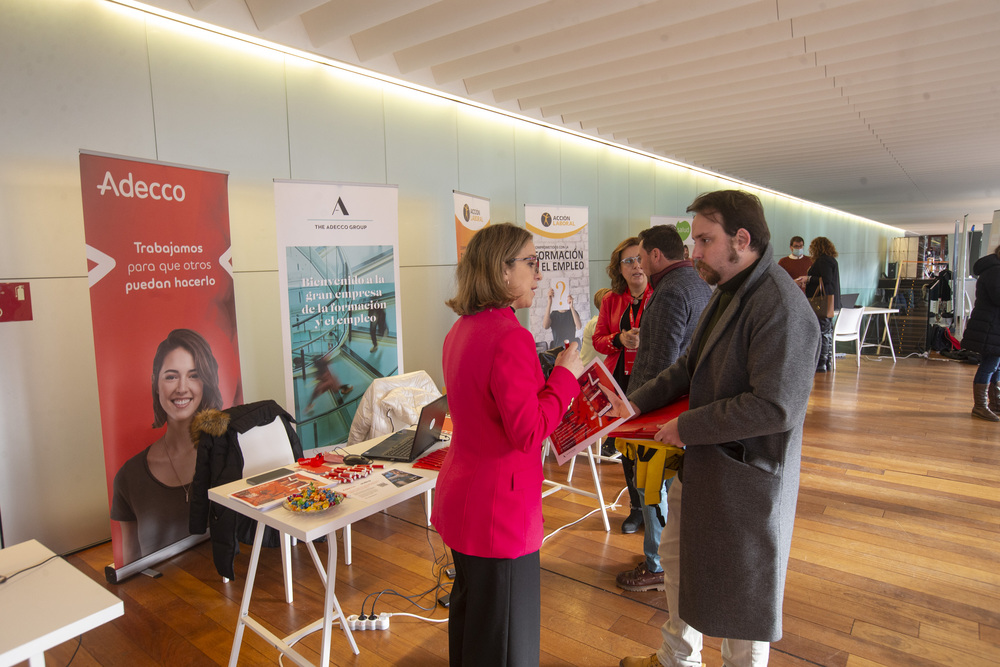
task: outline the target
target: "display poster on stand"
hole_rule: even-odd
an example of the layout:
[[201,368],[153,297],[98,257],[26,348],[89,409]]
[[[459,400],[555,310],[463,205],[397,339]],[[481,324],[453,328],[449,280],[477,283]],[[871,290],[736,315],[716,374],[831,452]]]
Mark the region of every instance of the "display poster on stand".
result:
[[588,224],[589,209],[585,206],[557,206],[525,205],[526,229],[533,234],[542,277],[536,297],[530,309],[529,328],[535,336],[536,346],[540,351],[573,342],[580,343],[583,325],[590,319],[589,259]]
[[[555,452],[558,465],[563,465],[574,456],[625,422],[634,415],[634,410],[621,389],[601,359],[596,359],[587,365],[578,380],[580,391],[550,437],[550,441]],[[628,417],[616,417],[611,415],[612,405],[604,390],[618,397],[629,410]]]
[[275,198],[283,346],[287,408],[295,414],[299,437],[305,450],[346,442],[359,401],[373,379],[402,373],[402,331],[397,287],[399,282],[398,237],[398,190],[397,186],[275,180]]
[[177,551],[180,544],[202,540],[189,534],[189,506],[196,452],[187,429],[194,414],[201,408],[226,408],[243,402],[233,282],[228,203],[228,173],[81,151],[80,165],[86,248],[98,385],[116,575],[109,573],[109,580],[121,580],[132,565],[148,567]]
[[468,244],[475,232],[490,224],[490,199],[453,190],[454,207],[456,231],[457,257],[460,261]]
[[689,253],[693,248],[693,241],[691,237],[691,233],[692,217],[651,216],[650,221],[650,226],[663,225],[674,225],[676,228],[684,244],[688,249]]

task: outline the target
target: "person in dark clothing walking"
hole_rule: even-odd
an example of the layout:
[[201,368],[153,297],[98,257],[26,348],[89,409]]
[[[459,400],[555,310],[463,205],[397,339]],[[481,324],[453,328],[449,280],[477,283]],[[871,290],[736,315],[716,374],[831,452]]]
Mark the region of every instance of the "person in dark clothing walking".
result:
[[974,417],[993,422],[1000,422],[1000,370],[1000,285],[1000,245],[993,252],[979,259],[973,266],[973,274],[977,276],[975,304],[967,322],[962,341],[962,348],[980,353],[980,365],[974,377],[974,406],[971,413]]

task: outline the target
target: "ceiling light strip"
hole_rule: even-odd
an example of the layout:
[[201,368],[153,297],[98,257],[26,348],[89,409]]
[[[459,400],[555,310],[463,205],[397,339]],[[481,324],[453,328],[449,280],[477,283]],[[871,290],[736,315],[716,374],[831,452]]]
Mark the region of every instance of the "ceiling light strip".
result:
[[485,111],[506,116],[515,120],[546,128],[555,132],[565,134],[676,167],[706,175],[813,207],[893,230],[902,235],[905,231],[890,225],[790,195],[773,189],[672,159],[598,137],[511,112],[468,99],[399,79],[354,65],[272,42],[132,0],[105,0],[105,2],[245,43],[350,73]]

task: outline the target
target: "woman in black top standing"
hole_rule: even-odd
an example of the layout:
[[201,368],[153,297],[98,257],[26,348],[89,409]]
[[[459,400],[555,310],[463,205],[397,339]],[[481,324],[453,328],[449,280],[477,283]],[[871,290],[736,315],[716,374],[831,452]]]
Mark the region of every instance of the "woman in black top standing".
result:
[[[841,309],[841,290],[836,248],[830,239],[821,236],[813,239],[809,247],[809,253],[812,260],[812,265],[803,281],[807,298],[813,297],[819,288],[821,280],[825,294],[834,296],[834,310]],[[833,318],[819,317],[821,332],[821,350],[816,372],[826,372],[832,367],[833,343]]]

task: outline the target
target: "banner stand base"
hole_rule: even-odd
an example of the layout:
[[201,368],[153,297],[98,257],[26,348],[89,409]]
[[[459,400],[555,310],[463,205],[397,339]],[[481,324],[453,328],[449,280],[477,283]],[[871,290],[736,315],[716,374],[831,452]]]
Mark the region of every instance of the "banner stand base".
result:
[[148,570],[155,573],[157,577],[163,575],[150,568],[208,539],[210,534],[192,535],[144,557],[116,569],[113,563],[105,566],[105,574],[107,582],[111,584],[117,584],[138,573]]

